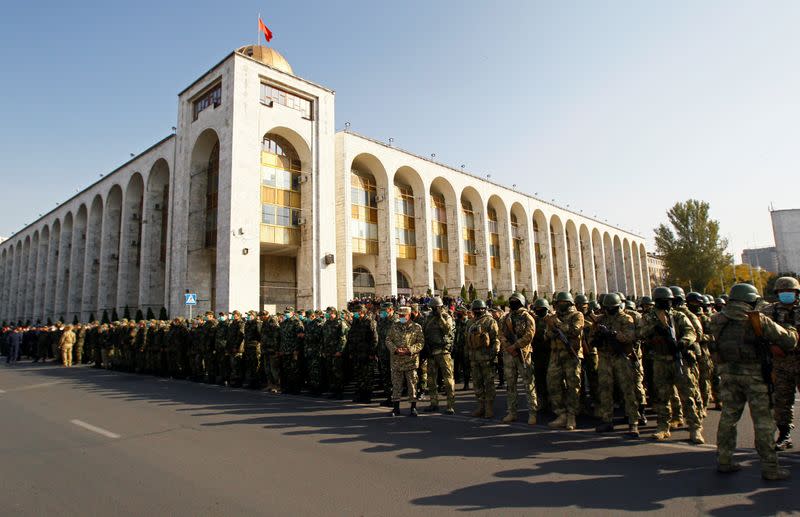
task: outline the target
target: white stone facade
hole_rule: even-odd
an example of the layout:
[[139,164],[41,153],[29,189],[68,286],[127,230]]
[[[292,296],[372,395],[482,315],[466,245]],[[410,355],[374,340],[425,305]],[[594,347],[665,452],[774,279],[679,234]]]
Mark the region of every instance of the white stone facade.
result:
[[[247,310],[291,304],[306,308],[345,304],[354,294],[354,268],[371,279],[376,297],[405,291],[415,295],[446,288],[452,294],[471,284],[482,297],[489,291],[506,295],[516,288],[530,293],[619,291],[638,296],[651,291],[644,238],[524,194],[350,132],[335,132],[334,92],[295,76],[276,51],[269,51],[271,60],[255,59],[241,49],[228,56],[179,94],[177,131],[0,244],[0,321],[99,318],[103,311],[151,310],[157,315],[163,305],[172,316],[185,314],[183,293],[198,293],[198,310]],[[293,149],[292,222],[287,227],[296,240],[278,243],[265,225],[262,142],[266,137]],[[373,177],[375,185],[376,240],[372,254],[353,252],[351,170]],[[414,222],[402,255],[396,237],[399,220]],[[265,101],[264,86],[284,92],[291,100]],[[398,214],[395,185],[406,189],[405,214]],[[432,194],[445,199],[433,223]],[[461,201],[471,203],[472,215],[466,220]],[[212,99],[205,109],[197,111],[203,99]],[[309,111],[291,103],[300,98]]]
[[777,256],[777,271],[780,273],[796,273],[800,272],[800,209],[789,209],[787,210],[773,210],[770,212]]

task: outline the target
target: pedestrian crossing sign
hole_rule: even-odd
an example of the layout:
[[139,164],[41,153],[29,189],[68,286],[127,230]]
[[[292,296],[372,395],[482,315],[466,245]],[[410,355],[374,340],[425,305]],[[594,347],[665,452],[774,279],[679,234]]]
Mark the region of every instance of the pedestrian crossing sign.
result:
[[185,296],[185,305],[189,306],[192,305],[197,305],[197,294],[195,293],[186,293]]

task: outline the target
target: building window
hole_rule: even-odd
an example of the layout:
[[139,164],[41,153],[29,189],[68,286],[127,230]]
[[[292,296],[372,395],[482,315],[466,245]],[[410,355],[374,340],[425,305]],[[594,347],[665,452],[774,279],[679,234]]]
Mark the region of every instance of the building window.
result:
[[405,274],[398,270],[397,269],[396,277],[398,294],[402,294],[411,295],[411,286],[409,281]]
[[554,278],[560,279],[559,274],[559,258],[557,254],[556,239],[556,233],[551,222],[550,227],[551,251],[553,259],[552,269]]
[[500,269],[500,249],[498,227],[499,229],[496,211],[494,208],[488,208],[487,213],[490,241],[489,246],[490,264],[492,269]]
[[462,200],[461,204],[462,208],[461,212],[463,231],[462,237],[464,246],[464,264],[470,266],[475,266],[477,262],[475,254],[476,253],[475,236],[475,215],[473,211],[472,204],[468,201]]
[[398,258],[407,259],[416,259],[415,211],[413,192],[409,186],[403,185],[395,185],[395,209],[396,213],[395,218],[395,239],[398,250]]
[[517,218],[514,214],[511,214],[510,219],[512,234],[512,249],[515,271],[519,272],[522,270],[521,257],[521,245],[522,241],[521,230]]
[[301,198],[300,189],[301,163],[296,150],[286,139],[274,134],[267,134],[262,141],[261,162],[261,190],[262,218],[261,241],[274,244],[291,245],[300,245]]
[[534,251],[536,262],[537,279],[542,283],[543,275],[543,262],[545,258],[541,251],[539,228],[537,221],[534,218],[533,223]]
[[366,268],[360,267],[356,267],[353,271],[353,294],[355,298],[373,298],[375,294],[375,284],[373,275]]
[[197,120],[200,112],[212,106],[215,108],[221,104],[221,83],[219,83],[193,102],[193,120]]
[[207,171],[206,194],[206,204],[205,231],[204,246],[207,248],[215,248],[217,243],[217,217],[218,199],[219,177],[219,142],[217,142],[212,150],[209,160]]
[[353,253],[372,255],[378,255],[378,238],[376,186],[374,179],[371,175],[352,170],[351,175],[351,230]]
[[312,105],[311,101],[288,92],[275,86],[262,83],[261,85],[260,98],[261,102],[269,104],[278,104],[299,111],[303,117],[310,120],[312,117],[311,109]]
[[448,263],[448,240],[447,227],[446,206],[443,194],[431,194],[432,234],[433,256],[433,262]]

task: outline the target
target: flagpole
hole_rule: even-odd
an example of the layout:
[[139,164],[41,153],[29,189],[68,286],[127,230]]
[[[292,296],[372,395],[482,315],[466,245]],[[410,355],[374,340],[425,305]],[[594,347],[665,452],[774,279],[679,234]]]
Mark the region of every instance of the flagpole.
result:
[[[260,46],[260,35],[261,31],[260,28],[260,24],[257,24],[257,46]],[[260,11],[258,14],[258,19],[260,23],[261,18],[260,15]]]

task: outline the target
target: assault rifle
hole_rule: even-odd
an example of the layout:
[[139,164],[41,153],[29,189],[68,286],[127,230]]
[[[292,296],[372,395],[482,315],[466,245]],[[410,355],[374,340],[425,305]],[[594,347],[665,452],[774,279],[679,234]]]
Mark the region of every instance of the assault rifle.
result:
[[590,398],[590,389],[587,369],[582,364],[580,358],[567,337],[559,328],[553,325],[549,327],[555,331],[559,339],[581,367],[582,379],[582,383],[585,395]]
[[774,384],[772,379],[773,367],[773,356],[770,345],[764,337],[762,325],[759,312],[755,311],[746,313],[757,339],[757,354],[760,360],[762,378],[768,388],[769,403],[771,409],[773,405]]
[[[606,344],[610,345],[611,348],[614,355],[622,356],[628,359],[628,363],[634,371],[638,373],[639,369],[638,359],[635,354],[629,353],[624,344],[617,339],[617,332],[612,330],[603,324],[596,324],[598,337]],[[630,360],[632,355],[633,360]]]

